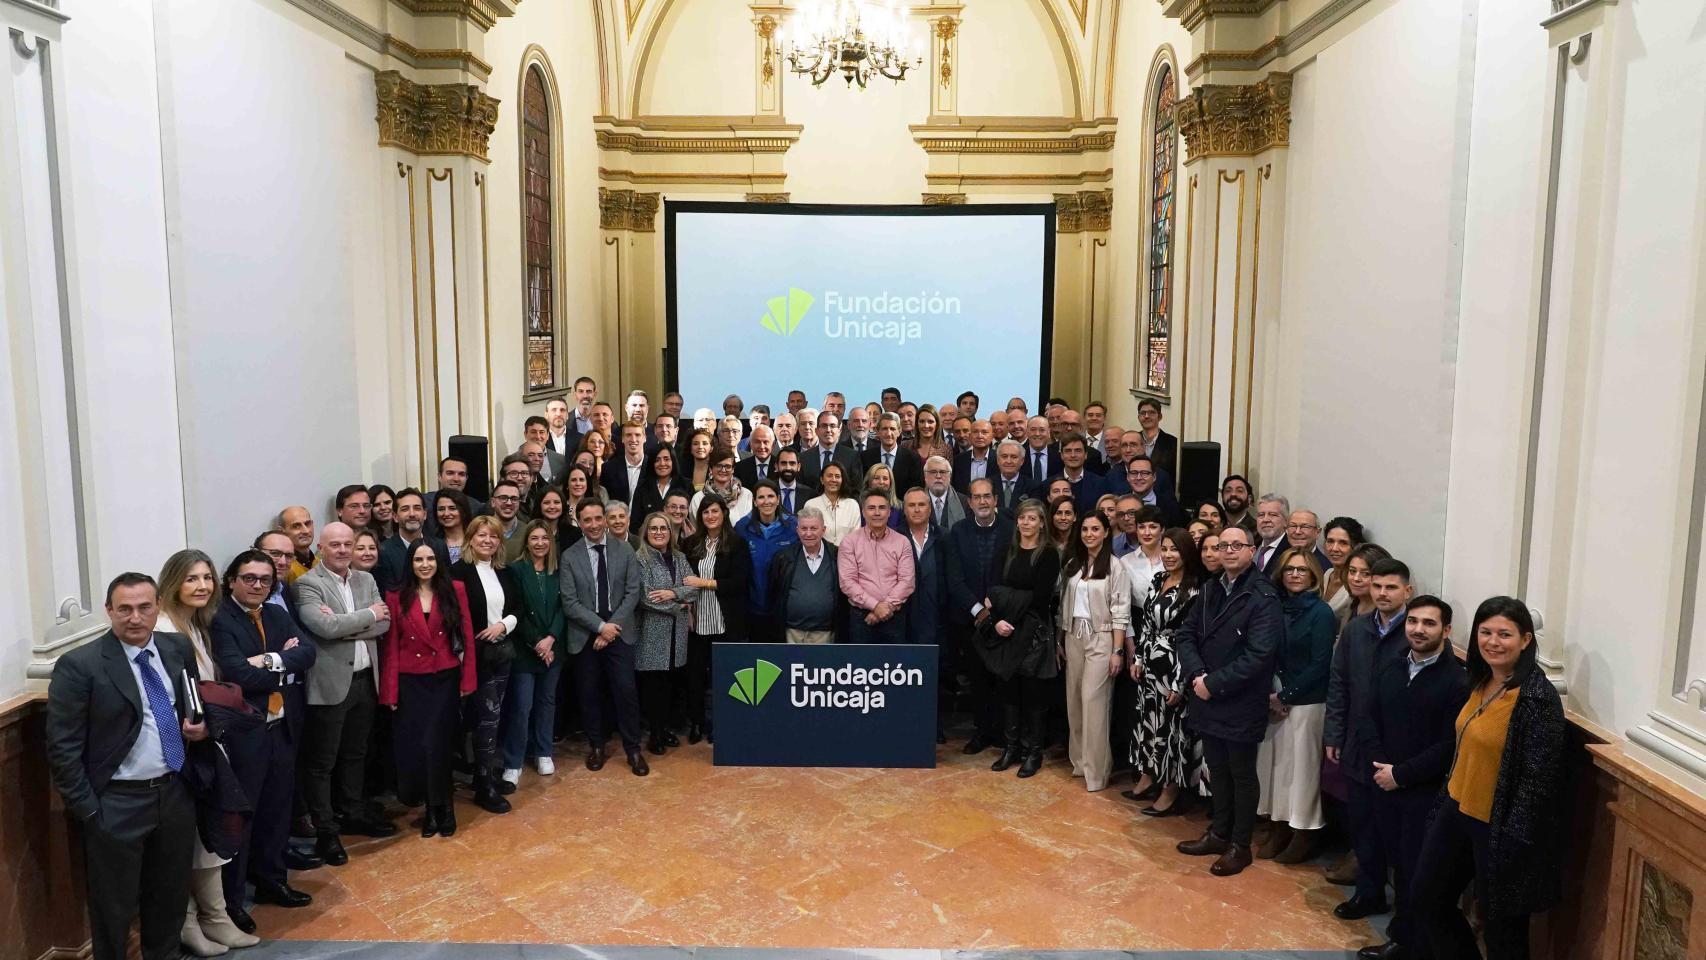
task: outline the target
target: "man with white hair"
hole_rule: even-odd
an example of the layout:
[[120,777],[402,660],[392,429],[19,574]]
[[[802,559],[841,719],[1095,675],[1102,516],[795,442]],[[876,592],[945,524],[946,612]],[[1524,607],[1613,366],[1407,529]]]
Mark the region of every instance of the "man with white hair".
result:
[[1259,542],[1255,549],[1254,564],[1263,575],[1272,577],[1287,546],[1286,527],[1291,508],[1287,497],[1276,493],[1266,493],[1259,498],[1255,511],[1256,530]]
[[710,408],[702,407],[696,409],[693,415],[693,431],[714,432],[718,418]]
[[952,468],[947,459],[938,455],[930,457],[924,464],[925,491],[929,499],[932,522],[943,531],[947,531],[970,514],[969,503],[966,497],[950,487]]
[[775,436],[777,453],[784,449],[798,452],[799,442],[797,435],[797,425],[794,415],[789,412],[784,412],[777,415],[772,422],[772,426]]
[[389,610],[372,575],[352,568],[355,531],[345,523],[334,521],[320,529],[320,563],[297,579],[293,588],[296,619],[315,635],[320,652],[307,674],[307,716],[302,761],[302,792],[316,830],[315,853],[331,866],[341,866],[349,860],[339,838],[339,833],[386,837],[397,831],[366,798],[364,788],[368,741],[378,706],[378,639],[390,628]]
[[774,465],[773,460],[775,452],[775,434],[769,426],[759,425],[753,428],[749,441],[750,455],[736,464],[735,473],[737,480],[748,489],[753,489],[759,481],[769,478]]

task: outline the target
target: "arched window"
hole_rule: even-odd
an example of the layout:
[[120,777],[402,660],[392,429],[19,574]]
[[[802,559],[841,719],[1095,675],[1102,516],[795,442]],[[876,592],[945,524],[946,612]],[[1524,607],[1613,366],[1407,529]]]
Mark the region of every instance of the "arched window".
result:
[[1156,92],[1152,119],[1153,137],[1150,200],[1148,283],[1149,299],[1145,324],[1145,390],[1164,395],[1169,394],[1172,357],[1170,348],[1172,293],[1172,240],[1174,232],[1178,134],[1174,116],[1177,87],[1171,64],[1163,63],[1156,75]]
[[545,75],[537,62],[526,69],[521,109],[522,160],[522,187],[524,238],[526,346],[527,391],[547,390],[558,386],[555,334],[555,294],[554,239],[552,216],[552,177],[553,157],[551,111]]

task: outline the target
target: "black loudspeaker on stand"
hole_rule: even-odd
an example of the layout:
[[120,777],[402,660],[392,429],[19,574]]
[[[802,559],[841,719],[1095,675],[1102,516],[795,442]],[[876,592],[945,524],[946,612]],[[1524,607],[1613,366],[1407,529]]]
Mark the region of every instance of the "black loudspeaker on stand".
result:
[[[487,437],[471,435],[453,435],[448,442],[448,456],[462,460],[467,465],[467,480],[464,492],[469,496],[482,501],[489,499],[490,489],[490,466],[489,443]],[[433,464],[432,469],[436,477],[437,464]]]
[[1220,478],[1221,450],[1219,442],[1210,441],[1182,442],[1179,455],[1179,483],[1178,498],[1181,505],[1193,513],[1197,505],[1210,500],[1218,502]]

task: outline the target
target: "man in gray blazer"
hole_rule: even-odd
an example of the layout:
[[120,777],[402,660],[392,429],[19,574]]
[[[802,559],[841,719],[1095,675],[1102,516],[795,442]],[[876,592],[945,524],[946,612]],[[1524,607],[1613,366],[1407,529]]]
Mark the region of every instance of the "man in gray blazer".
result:
[[614,702],[616,722],[632,773],[644,777],[650,770],[641,750],[641,724],[635,677],[636,661],[635,645],[639,640],[636,612],[641,586],[638,558],[626,541],[606,535],[604,507],[597,499],[588,497],[573,505],[583,539],[563,552],[560,564],[560,594],[567,621],[568,651],[573,658],[577,700],[590,747],[585,763],[589,770],[600,770],[606,761],[604,745],[609,735],[609,724],[602,708],[606,686]]
[[[352,568],[354,531],[341,521],[323,526],[320,536],[320,563],[293,584],[297,620],[315,635],[321,652],[307,675],[307,719],[302,778],[305,799],[317,829],[316,852],[326,863],[339,867],[348,861],[339,837],[340,833],[380,837],[392,836],[397,830],[366,802],[364,785],[367,745],[377,709],[378,639],[390,626],[390,614],[372,575]],[[337,795],[334,800],[331,786],[336,771]]]

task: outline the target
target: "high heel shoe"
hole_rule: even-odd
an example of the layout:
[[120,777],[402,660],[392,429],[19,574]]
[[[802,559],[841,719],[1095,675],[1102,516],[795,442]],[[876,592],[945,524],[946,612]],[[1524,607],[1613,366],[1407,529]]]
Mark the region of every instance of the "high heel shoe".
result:
[[1159,818],[1163,818],[1184,815],[1190,811],[1194,802],[1193,795],[1180,791],[1175,797],[1172,803],[1164,808],[1158,808],[1152,803],[1139,811],[1142,815]]

